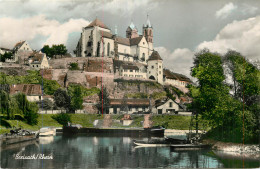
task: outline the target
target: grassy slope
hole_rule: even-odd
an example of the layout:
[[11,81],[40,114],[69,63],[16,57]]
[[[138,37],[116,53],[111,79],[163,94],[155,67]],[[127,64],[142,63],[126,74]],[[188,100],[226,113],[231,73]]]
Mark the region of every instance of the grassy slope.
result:
[[[190,117],[188,116],[183,116],[163,115],[164,116],[154,115],[156,116],[152,116],[153,124],[154,126],[159,125],[164,125],[166,128],[171,129],[176,129],[185,130],[189,129]],[[40,128],[46,126],[61,127],[63,127],[50,117],[53,115],[48,114],[44,114],[39,116],[38,120],[38,125],[36,125],[32,126],[25,123],[25,122],[17,120],[5,120],[12,126],[21,127],[25,129],[34,130],[39,130]],[[76,124],[80,124],[84,127],[93,127],[93,124],[94,120],[98,119],[102,119],[102,115],[90,114],[71,114],[71,117],[72,123]],[[144,120],[143,116],[135,116],[133,115],[131,116],[134,121],[129,127],[142,127],[141,125],[141,121],[145,121]],[[9,132],[9,129],[6,129],[2,124],[4,123],[1,123],[0,128],[0,134],[2,133]],[[113,114],[112,119],[120,120],[123,116],[124,115],[114,115]],[[115,123],[111,126],[114,127],[125,127],[120,123]],[[18,121],[18,126],[17,125],[17,121]]]

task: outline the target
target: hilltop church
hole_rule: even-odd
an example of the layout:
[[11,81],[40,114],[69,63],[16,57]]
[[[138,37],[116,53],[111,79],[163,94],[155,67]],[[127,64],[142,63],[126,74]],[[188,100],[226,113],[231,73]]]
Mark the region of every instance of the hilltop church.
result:
[[106,26],[103,22],[98,19],[96,19],[87,26],[82,28],[82,32],[75,51],[74,52],[77,57],[108,57],[113,58],[114,74],[126,78],[132,78],[149,79],[154,80],[161,84],[166,84],[184,87],[191,82],[188,78],[183,75],[177,74],[163,68],[163,61],[158,52],[154,50],[153,45],[153,28],[150,21],[147,15],[147,20],[143,27],[142,34],[139,33],[137,27],[132,23],[127,27],[126,32],[126,37],[121,37],[117,35],[116,30],[114,35],[112,34],[111,29]]

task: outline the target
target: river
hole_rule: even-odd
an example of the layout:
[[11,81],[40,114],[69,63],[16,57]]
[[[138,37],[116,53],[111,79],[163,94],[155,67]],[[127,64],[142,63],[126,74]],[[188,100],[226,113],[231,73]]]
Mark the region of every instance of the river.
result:
[[[38,142],[33,142],[28,145],[20,147],[7,149],[1,151],[1,168],[51,168],[55,169],[62,168],[167,168],[165,167],[174,168],[243,168],[243,164],[245,168],[256,168],[260,166],[259,161],[251,160],[244,160],[244,164],[241,159],[224,156],[225,157],[217,156],[214,152],[209,150],[185,151],[171,151],[169,147],[147,147],[135,148],[132,141],[137,138],[127,137],[115,137],[100,135],[86,135],[68,136],[59,135],[51,137],[41,137]],[[33,159],[21,159],[23,158],[35,158]]]

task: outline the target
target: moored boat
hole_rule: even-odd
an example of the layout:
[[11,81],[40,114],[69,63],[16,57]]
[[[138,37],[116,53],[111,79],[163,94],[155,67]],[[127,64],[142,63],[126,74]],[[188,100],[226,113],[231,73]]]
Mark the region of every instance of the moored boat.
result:
[[48,127],[44,127],[40,129],[39,134],[40,137],[48,136],[52,136],[56,135],[56,133],[55,128]]
[[162,146],[169,146],[179,144],[187,144],[190,142],[187,140],[178,139],[172,138],[164,138],[163,140],[161,139],[150,139],[146,141],[142,140],[134,140],[133,144],[134,143],[137,146],[151,147]]

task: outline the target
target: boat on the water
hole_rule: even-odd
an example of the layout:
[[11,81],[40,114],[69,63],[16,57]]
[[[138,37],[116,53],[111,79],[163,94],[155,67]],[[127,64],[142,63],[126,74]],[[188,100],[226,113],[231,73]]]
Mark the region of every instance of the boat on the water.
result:
[[141,140],[134,140],[133,144],[134,143],[137,146],[151,147],[162,146],[168,146],[182,144],[186,144],[191,143],[187,140],[171,138],[167,138],[167,137],[163,139],[157,139]]
[[2,134],[0,139],[1,143],[1,148],[3,149],[8,146],[20,143],[19,144],[23,142],[31,141],[35,140],[39,138],[39,133],[37,132],[26,130],[24,130],[20,128],[18,129],[10,130],[10,133],[7,133],[3,135]]
[[48,127],[44,127],[40,129],[39,132],[39,136],[41,137],[48,136],[52,136],[56,135],[56,133],[55,128]]
[[170,146],[171,150],[175,151],[176,150],[191,150],[206,149],[210,149],[211,147],[211,145],[207,144],[174,144],[176,145],[172,145]]

